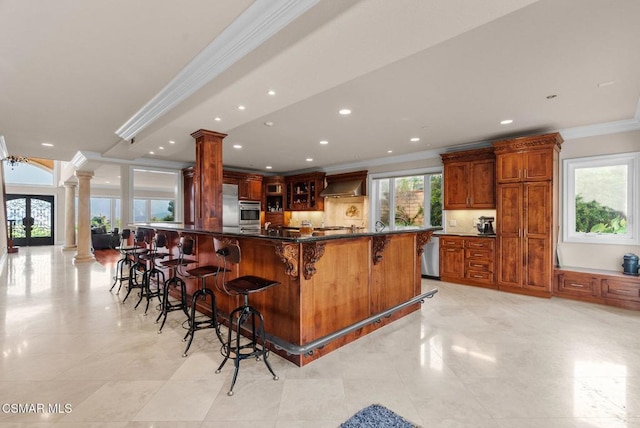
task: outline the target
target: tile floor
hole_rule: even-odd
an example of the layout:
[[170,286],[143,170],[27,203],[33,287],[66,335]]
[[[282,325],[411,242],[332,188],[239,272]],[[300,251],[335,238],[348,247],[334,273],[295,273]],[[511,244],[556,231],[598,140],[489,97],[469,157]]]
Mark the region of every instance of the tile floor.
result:
[[[219,427],[336,427],[362,407],[379,402],[422,427],[640,427],[640,313],[561,299],[538,299],[477,288],[423,280],[423,289],[440,288],[436,296],[424,304],[421,310],[300,369],[273,354],[270,359],[281,380],[273,381],[262,364],[249,360],[243,364],[234,397],[226,396],[232,370],[228,364],[219,376],[213,373],[221,359],[213,333],[197,335],[189,357],[182,357],[184,331],[180,314],[172,313],[163,334],[156,334],[155,309],[147,316],[133,309],[135,298],[123,305],[120,296],[108,291],[113,271],[96,263],[74,266],[71,254],[62,252],[60,247],[32,247],[10,256],[0,276],[0,427],[206,428]],[[55,412],[15,412],[16,405],[60,405]]]

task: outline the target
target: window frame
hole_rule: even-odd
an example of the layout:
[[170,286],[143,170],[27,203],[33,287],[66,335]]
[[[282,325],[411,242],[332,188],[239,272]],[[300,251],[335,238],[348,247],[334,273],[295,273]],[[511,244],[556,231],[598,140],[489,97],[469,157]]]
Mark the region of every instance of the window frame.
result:
[[[640,186],[638,182],[640,170],[640,152],[625,153],[565,159],[563,161],[563,218],[562,222],[563,232],[563,242],[574,243],[609,244],[622,245],[636,245],[640,243],[638,218],[640,213]],[[584,232],[576,232],[576,206],[575,171],[581,168],[614,166],[617,165],[627,165],[627,205],[628,209],[627,216],[627,233],[618,235]]]
[[[389,219],[395,219],[395,194],[396,192],[395,179],[420,175],[429,176],[438,174],[443,175],[443,167],[431,167],[429,168],[396,171],[370,174],[368,178],[368,186],[370,198],[370,203],[369,224],[374,225],[379,218],[380,206],[378,198],[378,187],[377,180],[386,179],[391,179],[389,191],[389,197],[392,202],[390,205]],[[425,180],[424,189],[424,221],[422,227],[442,227],[426,224],[427,220],[431,223],[430,209],[426,208],[430,206],[431,188]],[[386,224],[387,230],[402,230],[415,229],[420,228],[417,226],[406,226],[401,228],[397,228],[394,220],[390,220],[390,224]],[[444,221],[444,208],[443,211],[443,223]]]

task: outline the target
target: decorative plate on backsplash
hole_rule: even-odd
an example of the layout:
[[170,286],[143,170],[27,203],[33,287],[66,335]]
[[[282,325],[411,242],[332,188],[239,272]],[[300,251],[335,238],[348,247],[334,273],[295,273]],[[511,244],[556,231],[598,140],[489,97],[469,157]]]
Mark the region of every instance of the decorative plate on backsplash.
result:
[[360,208],[355,205],[350,205],[346,208],[345,213],[345,218],[354,219],[360,219],[362,215],[361,212]]

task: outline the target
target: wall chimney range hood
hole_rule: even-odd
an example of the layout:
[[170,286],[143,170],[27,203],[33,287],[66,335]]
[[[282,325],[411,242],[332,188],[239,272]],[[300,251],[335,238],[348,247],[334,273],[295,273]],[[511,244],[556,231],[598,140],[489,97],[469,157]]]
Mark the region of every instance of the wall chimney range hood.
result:
[[325,197],[349,197],[360,196],[362,193],[362,179],[356,179],[358,180],[340,181],[332,182],[328,183],[327,187],[322,191],[320,196]]

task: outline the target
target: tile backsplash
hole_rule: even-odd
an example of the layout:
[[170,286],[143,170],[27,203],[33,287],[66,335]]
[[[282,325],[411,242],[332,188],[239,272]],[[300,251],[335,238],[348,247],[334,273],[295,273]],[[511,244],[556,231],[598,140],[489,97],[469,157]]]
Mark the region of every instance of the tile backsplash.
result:
[[[496,217],[496,210],[448,210],[444,212],[444,231],[450,233],[469,233],[476,234],[477,230],[476,226],[478,222],[478,218],[482,216],[489,217]],[[494,221],[494,231],[496,228],[496,224]]]

